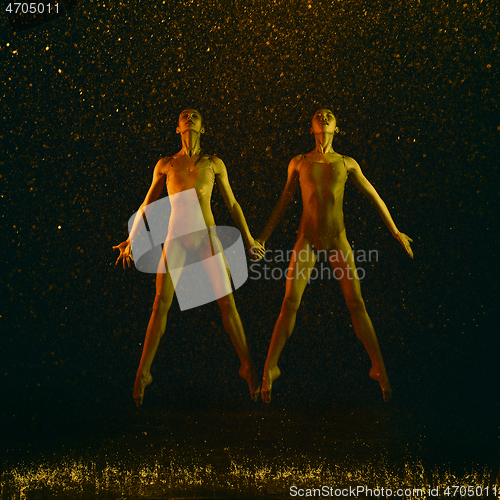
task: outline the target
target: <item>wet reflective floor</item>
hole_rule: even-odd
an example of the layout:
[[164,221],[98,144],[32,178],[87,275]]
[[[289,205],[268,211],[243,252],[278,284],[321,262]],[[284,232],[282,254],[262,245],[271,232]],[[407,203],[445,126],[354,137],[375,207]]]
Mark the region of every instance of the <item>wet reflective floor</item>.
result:
[[498,430],[491,407],[475,408],[472,412],[436,405],[431,410],[396,400],[388,404],[369,399],[362,404],[331,404],[328,409],[312,406],[245,404],[240,409],[190,408],[186,405],[176,410],[152,408],[152,403],[139,410],[131,406],[98,411],[93,414],[83,411],[68,412],[60,418],[53,411],[50,418],[41,417],[22,424],[20,441],[14,433],[7,437],[8,447],[2,464],[1,499],[98,498],[236,498],[240,499],[305,497],[310,496],[326,498],[355,496],[359,498],[388,497],[453,497],[453,486],[462,497],[499,497],[495,489],[499,484]]

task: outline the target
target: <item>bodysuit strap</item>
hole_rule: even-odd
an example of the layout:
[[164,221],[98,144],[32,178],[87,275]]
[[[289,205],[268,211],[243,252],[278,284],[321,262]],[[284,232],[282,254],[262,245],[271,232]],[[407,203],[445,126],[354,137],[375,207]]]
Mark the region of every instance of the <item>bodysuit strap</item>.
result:
[[349,172],[345,163],[345,155],[342,155],[342,159],[343,159],[344,166],[346,169],[346,174],[348,177],[349,173]]
[[169,173],[170,173],[170,169],[173,168],[172,159],[172,158],[171,156],[167,164],[168,168],[167,169],[167,178]]
[[166,182],[167,188],[168,190],[168,186],[169,176],[171,172],[171,168],[172,170],[174,168],[172,162],[172,158],[171,156],[167,164],[167,166],[168,166],[165,180]]
[[209,165],[211,169],[213,177],[213,181],[211,182],[215,183],[216,176],[214,168],[214,162],[212,160],[212,156],[210,156],[209,159]]

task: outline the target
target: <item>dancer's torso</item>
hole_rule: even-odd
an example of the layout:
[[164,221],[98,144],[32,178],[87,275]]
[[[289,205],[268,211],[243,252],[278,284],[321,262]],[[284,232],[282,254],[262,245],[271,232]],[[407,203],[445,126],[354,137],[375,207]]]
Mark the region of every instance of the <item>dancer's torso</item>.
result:
[[309,153],[303,157],[298,166],[303,205],[303,211],[298,234],[304,234],[314,245],[319,250],[331,250],[335,245],[334,241],[345,228],[343,217],[343,201],[344,189],[347,178],[348,172],[345,162],[344,156],[334,153],[323,154],[317,153]]
[[[196,164],[196,158],[182,157],[173,157],[168,161],[166,169],[166,183],[167,191],[171,201],[170,226],[191,225],[198,228],[203,221],[205,227],[216,225],[211,209],[210,201],[215,179],[214,165],[211,159],[203,156]],[[195,190],[196,198],[192,196],[172,196],[193,189]]]

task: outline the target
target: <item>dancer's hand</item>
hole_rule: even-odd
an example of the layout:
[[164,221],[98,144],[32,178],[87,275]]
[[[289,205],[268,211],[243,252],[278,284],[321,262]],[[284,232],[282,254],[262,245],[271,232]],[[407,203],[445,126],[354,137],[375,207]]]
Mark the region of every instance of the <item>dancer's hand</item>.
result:
[[128,240],[121,243],[117,246],[113,246],[113,250],[116,249],[120,251],[120,255],[119,255],[115,265],[121,260],[119,259],[123,259],[123,267],[125,270],[125,263],[127,263],[129,268],[131,267],[130,262],[130,258],[132,261],[134,260],[132,255],[131,248],[129,241]]
[[395,237],[401,244],[410,257],[413,258],[413,252],[410,245],[410,242],[413,243],[413,240],[403,233],[399,232],[395,235]]
[[265,253],[265,249],[263,244],[258,240],[256,240],[252,238],[250,238],[247,244],[249,253],[251,255],[257,260],[259,260],[263,258]]

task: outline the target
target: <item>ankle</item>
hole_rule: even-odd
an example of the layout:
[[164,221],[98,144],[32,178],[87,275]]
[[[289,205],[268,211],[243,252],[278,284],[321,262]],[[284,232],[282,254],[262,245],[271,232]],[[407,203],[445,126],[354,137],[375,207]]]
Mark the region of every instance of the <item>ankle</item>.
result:
[[242,362],[240,367],[239,372],[240,375],[245,374],[251,374],[254,370],[254,368],[253,363],[249,362]]

